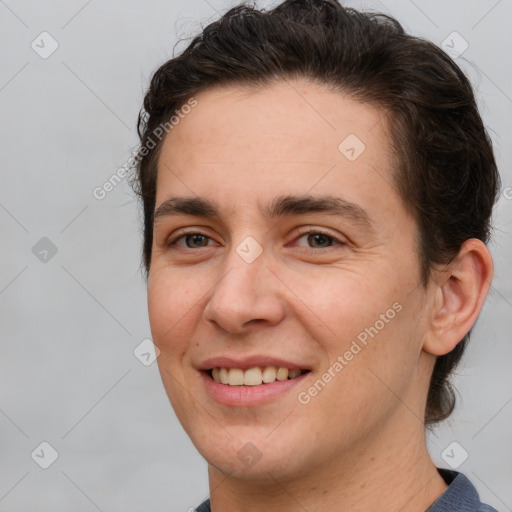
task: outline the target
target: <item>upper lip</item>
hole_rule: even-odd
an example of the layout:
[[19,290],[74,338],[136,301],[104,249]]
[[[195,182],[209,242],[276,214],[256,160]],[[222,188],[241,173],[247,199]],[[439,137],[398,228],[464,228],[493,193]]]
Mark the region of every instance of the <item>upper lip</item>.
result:
[[307,365],[285,360],[267,355],[253,355],[241,358],[235,358],[226,356],[222,356],[209,358],[201,362],[198,367],[199,370],[210,370],[215,367],[222,368],[238,368],[244,370],[256,367],[262,367],[273,366],[277,368],[299,369],[303,370],[310,369]]

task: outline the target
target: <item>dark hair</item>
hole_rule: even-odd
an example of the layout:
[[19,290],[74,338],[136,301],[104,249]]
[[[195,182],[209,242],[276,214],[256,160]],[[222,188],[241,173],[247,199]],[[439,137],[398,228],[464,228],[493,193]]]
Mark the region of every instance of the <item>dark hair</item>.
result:
[[[164,129],[167,133],[171,116],[196,94],[215,85],[232,85],[262,87],[282,79],[307,78],[379,108],[388,120],[396,164],[393,179],[406,207],[415,215],[419,228],[418,253],[420,258],[422,285],[427,285],[433,266],[450,262],[466,239],[476,238],[488,243],[492,210],[499,191],[500,182],[491,143],[477,108],[471,84],[459,67],[439,48],[429,41],[406,34],[398,21],[384,14],[365,13],[341,6],[336,0],[287,0],[268,12],[243,4],[233,8],[195,37],[181,54],[164,63],[153,75],[138,121],[140,144],[135,187],[142,199],[144,214],[144,233],[143,252],[146,274],[150,268],[158,157],[164,137],[154,137]],[[469,332],[450,353],[437,358],[431,379],[425,413],[425,424],[435,423],[448,417],[455,407],[455,396],[448,377],[459,361],[469,338]]]

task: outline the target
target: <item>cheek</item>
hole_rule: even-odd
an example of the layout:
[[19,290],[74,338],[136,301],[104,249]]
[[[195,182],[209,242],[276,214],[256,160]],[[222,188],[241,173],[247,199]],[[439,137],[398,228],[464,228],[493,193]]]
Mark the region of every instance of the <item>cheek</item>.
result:
[[404,294],[405,284],[397,279],[384,282],[372,279],[370,271],[364,275],[346,272],[337,280],[307,280],[307,284],[301,292],[307,299],[306,304],[310,313],[302,319],[308,318],[308,328],[312,336],[322,347],[325,353],[322,363],[321,372],[329,372],[325,377],[332,391],[338,387],[344,398],[337,393],[329,397],[336,401],[365,400],[369,397],[389,394],[379,377],[393,387],[400,388],[413,372],[421,349],[420,321],[416,294]]
[[[310,383],[310,387],[299,390],[301,402],[304,412],[310,418],[317,418],[314,429],[318,429],[318,435],[337,439],[339,443],[343,443],[353,435],[363,435],[371,430],[377,424],[383,424],[406,401],[416,371],[418,355],[417,343],[407,337],[413,331],[408,313],[404,306],[389,322],[382,324],[378,315],[370,321],[362,320],[361,315],[350,317],[349,313],[357,310],[347,311],[347,316],[340,315],[338,325],[340,330],[356,332],[356,335],[339,336],[327,343],[324,337],[324,347],[327,357],[318,374],[316,381]],[[325,431],[325,424],[337,425],[336,429]]]
[[389,316],[394,315],[393,304],[396,300],[396,295],[392,286],[388,283],[375,283],[371,276],[371,272],[360,273],[350,269],[331,269],[334,271],[314,276],[303,276],[294,280],[294,292],[303,302],[307,306],[308,314],[303,316],[303,320],[309,318],[310,327],[329,348],[329,351],[344,351],[344,346],[359,334],[379,320],[380,315],[391,309]]
[[164,356],[184,350],[185,342],[189,337],[191,320],[195,312],[194,307],[204,292],[197,286],[197,282],[184,276],[184,273],[178,270],[173,272],[165,271],[151,271],[148,283],[148,306],[149,320],[154,343],[160,350]]

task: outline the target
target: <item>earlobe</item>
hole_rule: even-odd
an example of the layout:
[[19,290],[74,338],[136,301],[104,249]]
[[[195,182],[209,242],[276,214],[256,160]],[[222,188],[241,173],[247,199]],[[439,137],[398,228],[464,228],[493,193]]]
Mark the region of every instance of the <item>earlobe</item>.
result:
[[441,272],[434,291],[436,295],[433,304],[430,319],[430,327],[424,342],[423,349],[430,354],[439,356],[449,353],[463,338],[475,323],[491,284],[493,273],[493,265],[492,258],[486,245],[478,239],[468,239],[462,245],[455,259]]

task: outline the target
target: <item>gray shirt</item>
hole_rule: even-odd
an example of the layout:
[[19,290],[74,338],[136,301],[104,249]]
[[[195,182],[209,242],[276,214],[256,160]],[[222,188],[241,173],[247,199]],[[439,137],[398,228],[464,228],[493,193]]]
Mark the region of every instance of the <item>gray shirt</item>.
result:
[[[438,468],[439,472],[445,481],[448,487],[430,507],[424,512],[499,512],[489,505],[481,503],[479,496],[475,488],[466,476],[461,473],[454,471]],[[196,512],[211,512],[209,498],[196,508]]]

